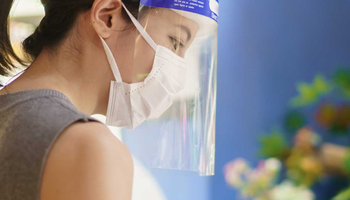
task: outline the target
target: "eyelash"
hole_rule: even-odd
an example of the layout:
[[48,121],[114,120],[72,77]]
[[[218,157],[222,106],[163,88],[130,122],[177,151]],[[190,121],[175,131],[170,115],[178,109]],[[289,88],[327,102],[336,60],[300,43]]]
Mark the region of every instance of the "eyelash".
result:
[[[175,42],[174,41],[178,43],[180,48],[184,47],[183,43],[181,43],[181,41],[175,37],[171,36],[169,36],[169,37],[171,41],[171,42]],[[177,50],[175,47],[174,50]]]

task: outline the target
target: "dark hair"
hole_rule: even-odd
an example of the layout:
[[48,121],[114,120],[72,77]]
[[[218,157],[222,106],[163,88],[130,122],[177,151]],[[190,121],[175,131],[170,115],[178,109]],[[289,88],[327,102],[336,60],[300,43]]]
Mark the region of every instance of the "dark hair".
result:
[[[92,8],[94,0],[41,0],[42,4],[44,5],[46,14],[33,34],[26,39],[22,44],[24,51],[32,61],[36,59],[44,47],[49,49],[55,47],[67,36],[74,25],[79,14]],[[25,67],[25,62],[20,59],[15,53],[12,47],[9,36],[8,19],[9,14],[14,0],[1,0],[0,17],[0,75],[5,76],[9,74],[16,67],[13,61],[16,61]],[[123,0],[123,2],[133,15],[137,17],[140,0]],[[123,8],[122,15],[124,20],[128,22],[132,22]]]

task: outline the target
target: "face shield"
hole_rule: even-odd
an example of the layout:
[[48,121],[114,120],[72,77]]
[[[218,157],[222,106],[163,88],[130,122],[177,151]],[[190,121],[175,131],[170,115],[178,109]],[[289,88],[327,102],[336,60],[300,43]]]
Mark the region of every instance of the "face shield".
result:
[[[138,14],[136,18],[124,7],[137,29],[132,65],[124,70],[128,70],[129,77],[125,77],[121,80],[120,71],[113,70],[116,80],[111,86],[106,125],[123,127],[123,140],[134,156],[148,167],[192,171],[198,172],[202,176],[214,175],[215,149],[216,82],[217,56],[218,0],[141,0]],[[112,66],[113,58],[107,55]],[[109,51],[105,44],[105,50]]]

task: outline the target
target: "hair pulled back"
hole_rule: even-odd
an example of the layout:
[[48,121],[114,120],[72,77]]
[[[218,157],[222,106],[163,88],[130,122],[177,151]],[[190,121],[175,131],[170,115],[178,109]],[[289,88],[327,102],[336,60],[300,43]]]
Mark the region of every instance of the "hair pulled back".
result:
[[[42,3],[45,9],[45,15],[33,34],[23,41],[22,46],[24,51],[32,61],[36,59],[44,47],[49,49],[54,48],[69,34],[69,32],[73,27],[79,14],[92,8],[94,0],[41,0]],[[0,76],[7,76],[12,70],[16,68],[15,62],[25,66],[25,62],[20,59],[16,54],[11,44],[9,33],[9,14],[14,1],[12,0],[1,0],[0,15]],[[136,17],[138,13],[140,0],[123,0],[123,2],[133,15]],[[123,8],[122,16],[125,21],[130,23],[131,21],[124,9]]]

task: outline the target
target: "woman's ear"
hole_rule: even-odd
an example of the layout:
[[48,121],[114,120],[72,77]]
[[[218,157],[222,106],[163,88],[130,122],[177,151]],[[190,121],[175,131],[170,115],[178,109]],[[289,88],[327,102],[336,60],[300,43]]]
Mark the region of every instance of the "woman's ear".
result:
[[120,20],[121,16],[122,8],[122,4],[121,0],[95,0],[91,9],[90,17],[92,26],[95,30],[97,34],[106,39],[110,37],[115,30],[121,30],[123,25],[122,20]]

